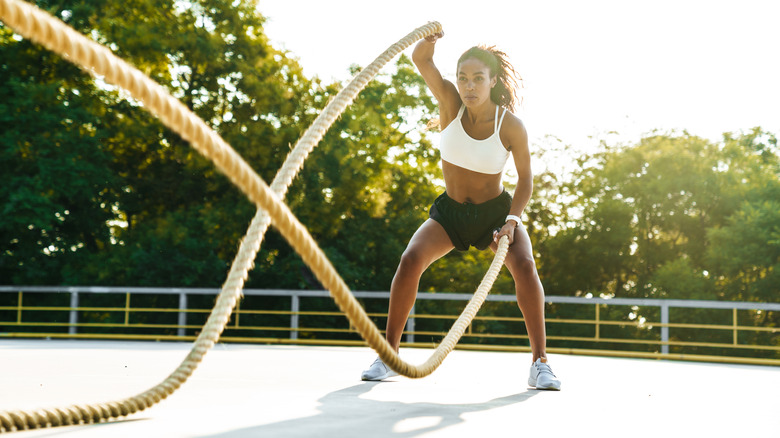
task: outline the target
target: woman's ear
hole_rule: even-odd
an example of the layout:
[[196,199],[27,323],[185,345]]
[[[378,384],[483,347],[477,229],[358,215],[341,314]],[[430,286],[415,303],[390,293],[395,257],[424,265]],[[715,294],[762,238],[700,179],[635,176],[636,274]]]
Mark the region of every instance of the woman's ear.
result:
[[491,88],[494,88],[497,84],[497,76],[493,76],[491,79]]

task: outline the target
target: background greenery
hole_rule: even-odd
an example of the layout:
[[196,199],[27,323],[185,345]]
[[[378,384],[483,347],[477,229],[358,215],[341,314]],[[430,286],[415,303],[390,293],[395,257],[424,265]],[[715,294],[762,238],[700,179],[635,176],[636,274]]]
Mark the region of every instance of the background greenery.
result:
[[[0,25],[0,268],[0,283],[17,285],[220,286],[255,209],[213,166],[122,92]],[[750,132],[728,133],[717,143],[684,133],[654,133],[633,144],[603,144],[595,152],[574,154],[576,148],[551,142],[531,145],[538,162],[554,163],[553,156],[577,165],[565,172],[546,169],[535,174],[535,194],[524,215],[535,246],[539,270],[547,294],[730,300],[776,302],[780,285],[780,159],[776,136],[757,127]],[[37,1],[38,5],[117,53],[157,81],[213,127],[267,181],[271,180],[297,138],[342,85],[305,77],[297,61],[268,43],[255,1],[198,0],[171,2],[136,0],[124,1]],[[427,216],[428,206],[442,188],[438,152],[424,124],[435,116],[436,106],[408,58],[402,56],[363,92],[316,147],[286,198],[291,208],[321,246],[353,290],[388,290],[398,259],[412,233]],[[286,242],[273,230],[268,233],[246,288],[320,289],[312,274]],[[464,292],[475,290],[493,254],[474,252],[449,254],[423,276],[421,290]],[[767,312],[748,315],[751,325],[777,326],[779,315]],[[514,293],[510,276],[504,271],[493,292]],[[629,309],[612,318],[635,318],[638,311]]]

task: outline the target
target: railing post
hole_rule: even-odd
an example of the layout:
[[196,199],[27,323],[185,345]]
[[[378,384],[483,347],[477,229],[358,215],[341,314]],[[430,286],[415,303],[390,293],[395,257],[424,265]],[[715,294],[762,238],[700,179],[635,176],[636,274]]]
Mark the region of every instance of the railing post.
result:
[[733,345],[737,345],[738,343],[738,325],[737,308],[733,308]]
[[130,304],[130,292],[126,292],[125,308],[124,323],[125,326],[129,325]]
[[595,339],[599,341],[600,335],[600,306],[597,302],[595,305]]
[[295,341],[298,337],[299,317],[298,313],[300,310],[299,296],[294,293],[291,296],[291,312],[290,325],[291,329],[290,334],[290,339]]
[[415,314],[415,306],[413,305],[411,310],[410,315],[407,321],[406,327],[407,331],[406,340],[409,343],[414,343],[415,339],[414,330],[415,332],[415,319],[413,315]]
[[669,326],[668,328],[669,320],[669,307],[667,302],[663,301],[661,305],[661,339],[662,345],[661,350],[662,354],[669,354]]
[[77,309],[79,305],[79,296],[77,291],[73,290],[71,293],[70,301],[69,322],[69,326],[68,331],[69,335],[74,335],[77,333],[78,313]]
[[17,324],[21,326],[22,318],[23,296],[23,292],[20,290],[17,295]]
[[180,337],[184,337],[186,334],[187,314],[187,297],[186,293],[182,292],[179,295],[179,303],[178,324],[177,335]]

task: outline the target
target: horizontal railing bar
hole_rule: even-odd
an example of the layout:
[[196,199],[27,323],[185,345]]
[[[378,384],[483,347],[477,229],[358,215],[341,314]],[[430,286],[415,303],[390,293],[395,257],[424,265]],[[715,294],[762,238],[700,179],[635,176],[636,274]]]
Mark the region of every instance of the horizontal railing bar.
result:
[[[68,323],[36,322],[23,322],[19,323],[13,322],[14,323],[3,324],[8,327],[64,327],[99,328],[158,328],[175,329],[179,328],[190,329],[201,329],[203,325],[191,325],[163,324],[151,324],[133,323],[129,324],[119,323],[80,323],[72,324]],[[353,329],[323,328],[312,328],[302,327],[291,329],[290,327],[268,326],[229,326],[224,330],[228,331],[233,330],[277,331],[283,331],[288,332],[292,330],[297,331],[310,331],[323,332],[346,333],[359,333]],[[6,334],[0,333],[0,337]]]
[[[780,346],[768,346],[748,344],[712,343],[677,341],[664,342],[653,340],[559,336],[547,336],[548,341],[569,341],[599,343],[611,343],[657,345],[669,345],[673,346],[719,348],[751,350],[780,351]],[[59,337],[82,338],[104,338],[119,339],[148,338],[177,340],[194,339],[195,336],[160,335],[118,334],[101,334],[97,333],[70,335],[63,333],[19,333],[8,332],[0,334],[0,338],[7,337]],[[179,328],[175,325],[151,325],[135,324],[125,325],[78,324],[84,327],[119,328]],[[464,334],[464,338],[473,338],[488,339],[492,338],[509,339],[529,339],[526,335],[488,334],[473,333]],[[359,334],[353,329],[327,329],[302,327],[294,330],[300,332],[354,334]],[[292,330],[288,327],[253,327],[228,327],[225,332],[236,330],[273,331],[286,332]],[[429,336],[444,336],[443,332],[416,331],[414,335]],[[473,344],[488,347],[498,346],[493,344]],[[185,326],[189,329],[198,329],[202,326]],[[243,338],[254,342],[258,338]],[[231,340],[230,336],[224,336],[224,340]],[[29,323],[24,323],[21,325],[36,325]],[[345,340],[333,340],[337,343]],[[63,327],[68,325],[63,323]]]
[[[201,329],[203,325],[188,325],[166,324],[157,324],[135,323],[126,324],[117,322],[118,323],[68,323],[46,322],[14,322],[12,323],[4,323],[3,325],[7,327],[67,327],[100,328],[166,328],[175,329],[179,328],[190,329]],[[289,331],[289,328],[284,329]]]
[[215,295],[219,293],[221,289],[213,288],[185,288],[163,287],[114,287],[92,286],[0,286],[0,292],[17,292],[54,293],[70,293],[75,292],[79,293],[108,294],[178,294],[183,293],[195,295]]
[[[780,327],[763,327],[703,324],[644,322],[640,323],[624,321],[602,320],[558,319],[552,318],[546,320],[547,323],[603,325],[620,326],[634,326],[638,327],[642,326],[680,328],[729,331],[780,333]],[[12,310],[19,310],[23,312],[42,311],[63,311],[74,310],[82,312],[95,311],[118,313],[209,313],[211,310],[195,309],[182,310],[175,308],[89,308],[81,307],[77,308],[61,307],[14,307]],[[284,311],[263,311],[239,310],[234,314],[271,315],[331,316],[344,316],[342,312],[327,312],[305,311],[298,312]],[[473,321],[490,322],[494,321],[511,322],[523,322],[524,318],[508,317],[482,317],[476,316]],[[84,324],[52,323],[17,323],[13,321],[0,321],[0,323],[8,325],[34,325],[81,326]],[[428,315],[418,314],[411,316],[420,319],[428,319],[439,320],[444,319],[453,320],[457,319],[457,315]],[[378,313],[369,314],[369,316],[386,318],[388,314]],[[11,310],[1,308],[0,310]],[[198,328],[202,326],[192,326]]]
[[550,303],[591,304],[600,304],[630,306],[646,306],[659,307],[666,306],[674,308],[697,308],[720,309],[759,310],[780,310],[780,303],[763,303],[720,301],[694,300],[664,299],[638,298],[592,298],[561,296],[545,296],[545,302]]
[[[552,318],[546,320],[547,323],[603,325],[620,326],[641,326],[681,328],[730,331],[780,333],[780,327],[763,327],[703,324],[644,322],[640,323],[625,321],[603,320],[560,319]],[[64,311],[75,310],[81,312],[94,311],[121,313],[209,313],[211,310],[199,309],[191,309],[183,310],[176,308],[91,308],[81,307],[77,308],[63,307],[34,307],[27,307],[7,309],[0,308],[0,310],[19,310],[23,312],[42,311]],[[234,314],[271,315],[331,316],[344,316],[342,312],[327,312],[305,311],[296,312],[286,311],[266,311],[238,310]],[[474,321],[490,322],[494,321],[511,322],[523,322],[524,318],[510,317],[493,317],[487,316],[483,317],[477,316]],[[41,322],[37,323],[17,323],[13,321],[0,321],[6,325],[26,325],[86,326],[84,324],[52,323]],[[457,319],[457,315],[430,315],[418,314],[411,316],[420,319],[428,319],[439,320],[444,319],[453,320]],[[387,318],[387,314],[378,313],[367,314],[373,317]],[[199,324],[193,328],[200,328]],[[289,326],[284,330],[290,330]]]
[[[624,306],[640,306],[683,308],[731,309],[746,310],[780,310],[780,303],[764,303],[694,300],[635,298],[617,298],[554,296],[545,296],[545,302],[552,303],[586,304],[586,305],[601,304]],[[114,287],[92,286],[9,286],[0,286],[0,292],[36,292],[40,293],[67,292],[108,294],[112,293],[153,294],[217,295],[221,290],[217,288],[174,288],[152,287]],[[243,295],[247,296],[320,297],[330,297],[329,292],[324,290],[247,289],[243,289]],[[465,293],[419,292],[418,299],[424,300],[449,300],[456,301],[469,300],[474,295]],[[365,298],[388,299],[390,294],[386,291],[353,291],[353,295],[358,298]],[[486,300],[491,301],[516,301],[514,294],[490,294]]]
[[[633,339],[560,336],[551,335],[546,338],[551,341],[569,341],[603,343],[647,344],[654,345],[666,345],[677,346],[764,350],[773,351],[780,351],[780,346],[767,346],[752,344],[713,343],[681,341],[662,342],[658,340],[649,340]],[[35,326],[50,327],[54,326],[63,327],[76,326],[90,328],[161,328],[174,329],[178,328],[193,329],[200,329],[201,325],[190,325],[182,326],[174,324],[164,324],[80,323],[76,324],[39,322],[39,323],[8,323],[7,326]],[[225,330],[272,331],[286,332],[292,330],[300,332],[327,333],[358,333],[353,329],[302,327],[297,328],[270,326],[243,326],[235,327],[231,326]],[[487,333],[467,333],[463,337],[507,339],[528,339],[528,335],[495,334]],[[441,331],[414,331],[414,335],[429,336],[444,336]],[[19,335],[13,333],[2,333],[0,337]],[[121,337],[125,335],[117,334]]]

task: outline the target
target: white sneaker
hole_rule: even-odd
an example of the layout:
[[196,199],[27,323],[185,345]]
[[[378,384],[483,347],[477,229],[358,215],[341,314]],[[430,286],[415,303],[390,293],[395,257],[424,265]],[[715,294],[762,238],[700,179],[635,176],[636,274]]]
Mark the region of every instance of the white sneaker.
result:
[[530,375],[528,381],[528,385],[540,390],[560,390],[561,382],[556,377],[547,363],[547,358],[538,358],[532,365],[530,369]]
[[391,377],[398,376],[398,373],[394,371],[382,362],[381,358],[377,358],[368,369],[362,372],[361,376],[361,380],[366,381],[378,381],[386,379]]

